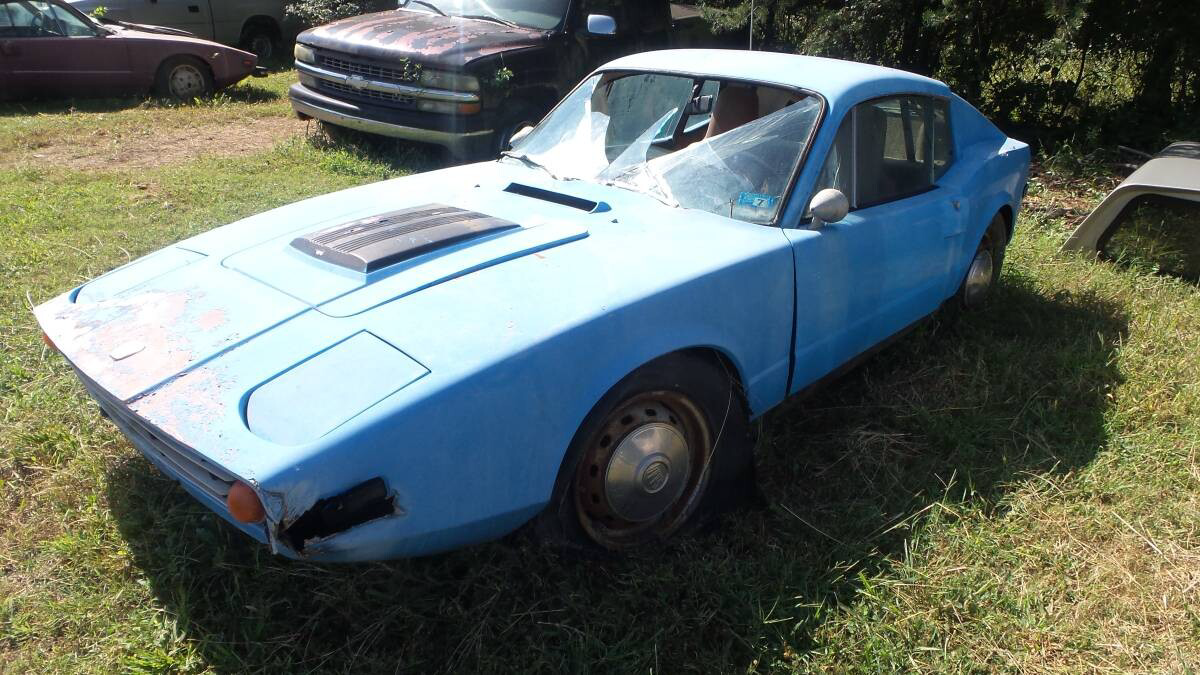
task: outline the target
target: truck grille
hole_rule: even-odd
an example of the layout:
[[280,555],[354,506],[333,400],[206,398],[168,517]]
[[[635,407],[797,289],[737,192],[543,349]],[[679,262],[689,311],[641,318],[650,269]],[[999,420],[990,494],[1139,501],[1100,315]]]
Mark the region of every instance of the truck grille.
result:
[[368,79],[385,82],[406,84],[418,81],[420,74],[420,66],[407,61],[403,66],[399,67],[384,66],[328,54],[321,54],[320,59],[324,68],[348,74],[356,74]]
[[160,431],[133,413],[122,403],[111,396],[81,372],[77,371],[86,388],[107,415],[139,450],[153,459],[172,468],[179,479],[208,494],[224,505],[229,490],[236,478],[231,474]]
[[371,100],[383,101],[406,107],[414,107],[417,99],[412,95],[384,92],[367,89],[358,89],[339,83],[319,79],[318,84],[319,88],[340,94],[345,94]]

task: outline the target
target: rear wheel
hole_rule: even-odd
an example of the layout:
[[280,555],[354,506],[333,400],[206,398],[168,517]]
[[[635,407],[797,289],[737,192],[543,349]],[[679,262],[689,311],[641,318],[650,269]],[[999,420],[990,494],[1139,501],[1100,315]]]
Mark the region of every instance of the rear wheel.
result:
[[965,275],[955,296],[955,305],[963,309],[972,309],[982,306],[991,294],[1000,277],[1007,241],[1007,228],[1003,214],[997,213],[993,218],[984,234],[968,267]]
[[594,407],[574,437],[560,473],[551,504],[538,520],[536,527],[542,537],[556,543],[615,551],[640,548],[665,540],[712,515],[731,482],[747,478],[752,446],[748,438],[746,415],[736,381],[716,363],[690,354],[676,354],[656,360],[623,379]]
[[273,57],[277,52],[276,46],[279,40],[278,31],[270,24],[262,22],[248,24],[243,30],[239,45],[243,49],[257,55],[260,63]]
[[169,58],[160,65],[156,78],[156,91],[159,95],[185,101],[211,94],[214,89],[213,78],[207,65],[197,58],[181,55]]

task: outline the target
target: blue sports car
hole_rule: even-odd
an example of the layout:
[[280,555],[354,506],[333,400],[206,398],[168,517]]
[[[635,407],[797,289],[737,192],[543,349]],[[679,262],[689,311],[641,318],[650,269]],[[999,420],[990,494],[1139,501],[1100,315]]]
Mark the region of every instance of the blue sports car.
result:
[[789,396],[843,371],[943,305],[978,307],[996,282],[1025,188],[1030,154],[940,82],[896,70],[836,60],[759,52],[677,50],[623,57],[594,72],[498,159],[372,184],[300,202],[206,232],[121,267],[35,308],[47,341],[69,361],[102,410],[154,464],[238,528],[285,556],[339,562],[427,554],[503,536],[526,523],[549,540],[614,551],[653,544],[689,528],[750,464],[749,422]]

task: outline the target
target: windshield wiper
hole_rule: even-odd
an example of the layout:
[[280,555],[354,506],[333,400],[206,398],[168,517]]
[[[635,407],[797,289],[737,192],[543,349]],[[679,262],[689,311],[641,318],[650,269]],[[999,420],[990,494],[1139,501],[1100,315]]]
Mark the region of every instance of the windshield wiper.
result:
[[512,151],[502,151],[500,156],[515,159],[529,167],[541,169],[543,171],[555,180],[571,180],[573,179],[560,177],[553,172],[546,166],[534,160],[527,155],[522,153],[516,153]]
[[437,6],[432,3],[425,0],[410,0],[405,6],[415,3],[425,6],[433,10],[438,14],[442,16],[448,16],[444,11]]
[[516,23],[496,16],[488,15],[459,15],[460,18],[467,19],[472,19],[489,21],[499,23],[506,26],[515,28],[520,27]]

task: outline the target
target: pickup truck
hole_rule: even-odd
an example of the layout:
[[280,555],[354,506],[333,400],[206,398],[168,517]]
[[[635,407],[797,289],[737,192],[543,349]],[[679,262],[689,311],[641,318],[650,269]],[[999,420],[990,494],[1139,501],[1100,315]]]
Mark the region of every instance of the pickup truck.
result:
[[288,93],[297,116],[361,131],[443,146],[459,157],[494,155],[508,147],[515,132],[535,123],[593,68],[620,55],[665,47],[698,46],[712,41],[697,8],[661,0],[528,0],[400,0],[399,8],[345,19],[304,31],[297,38],[294,54],[299,80]]
[[184,31],[198,37],[241,48],[256,54],[261,61],[271,57],[282,40],[286,0],[69,0],[72,6],[85,14],[90,14],[98,8],[103,7],[102,21],[167,27]]

